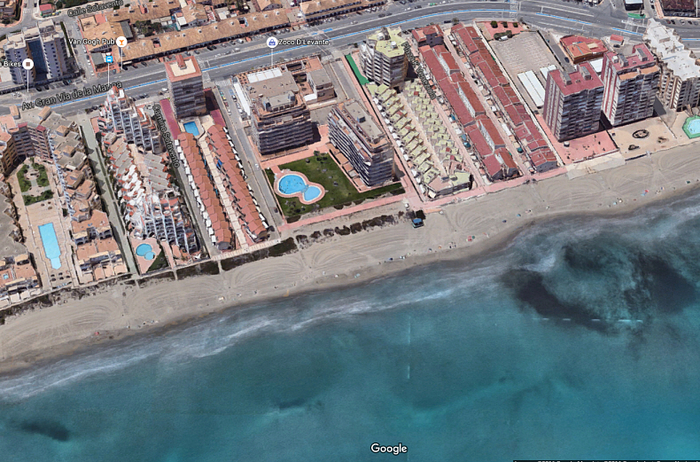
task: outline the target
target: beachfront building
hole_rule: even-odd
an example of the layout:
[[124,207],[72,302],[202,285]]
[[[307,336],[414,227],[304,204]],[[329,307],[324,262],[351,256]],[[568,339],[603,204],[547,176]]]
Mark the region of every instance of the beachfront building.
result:
[[102,132],[112,132],[124,135],[127,141],[145,149],[160,152],[161,148],[160,135],[154,122],[141,105],[137,106],[134,100],[128,96],[124,90],[115,86],[109,90],[98,119],[98,126]]
[[554,70],[549,72],[547,82],[544,106],[544,118],[551,131],[559,141],[565,141],[587,135],[598,131],[602,105],[604,89],[603,83],[589,63],[583,63],[573,72]]
[[652,117],[654,110],[654,104],[661,74],[655,58],[646,45],[639,44],[634,46],[631,54],[627,55],[620,53],[609,52],[604,55],[602,77],[604,87],[603,112],[613,127]]
[[195,194],[198,208],[205,224],[205,233],[216,248],[221,251],[227,251],[235,248],[235,234],[230,221],[233,217],[228,217],[223,202],[224,198],[216,189],[211,179],[212,177],[203,153],[192,133],[184,132],[178,135],[178,150],[189,172],[187,176],[190,185]]
[[216,167],[218,176],[225,192],[230,199],[230,207],[233,211],[232,215],[236,215],[231,219],[237,219],[241,228],[246,234],[246,239],[251,243],[257,243],[261,242],[269,237],[266,221],[261,213],[261,210],[244,177],[244,173],[242,169],[242,163],[236,159],[236,153],[228,138],[222,126],[213,125],[207,130],[206,147],[212,157],[212,162]]
[[174,59],[165,63],[165,67],[168,85],[175,113],[178,118],[184,118],[204,115],[206,112],[206,104],[201,70],[195,57],[184,57],[178,53]]
[[112,233],[112,229],[106,213],[100,210],[95,210],[88,219],[80,222],[72,222],[71,231],[74,247],[73,259],[81,282],[91,282],[127,272],[120,248]]
[[172,186],[168,167],[169,159],[167,153],[157,154],[127,142],[122,134],[110,133],[103,138],[104,154],[107,159],[109,172],[113,178],[114,191],[119,203],[121,213],[127,228],[136,239],[143,239],[152,237],[176,247],[186,254],[190,255],[199,249],[196,236],[181,197]]
[[361,66],[363,74],[369,79],[377,83],[392,87],[400,86],[406,78],[408,66],[408,59],[404,50],[405,39],[401,35],[400,28],[394,29],[382,28],[378,31],[367,37],[367,41],[360,45]]
[[652,52],[657,56],[661,70],[661,75],[658,93],[658,97],[667,108],[677,111],[697,107],[700,99],[700,67],[693,52],[684,46],[678,34],[672,29],[666,27],[651,18],[644,35],[644,41]]
[[334,106],[328,117],[329,137],[334,146],[345,156],[366,185],[371,187],[380,185],[391,180],[393,176],[394,162],[394,151],[390,142],[379,126],[357,101],[351,100]]
[[291,73],[286,71],[282,72],[275,68],[275,72],[270,71],[269,75],[260,75],[260,79],[249,82],[245,89],[251,110],[252,128],[252,137],[259,151],[263,155],[271,154],[286,149],[301,146],[313,142],[313,129],[310,112]]
[[7,255],[0,258],[0,300],[4,300],[19,301],[19,295],[28,290],[39,287],[40,283],[28,253],[21,253],[13,256]]
[[8,37],[4,50],[7,61],[21,63],[27,58],[31,58],[34,62],[34,68],[28,72],[22,67],[10,67],[10,72],[14,84],[31,84],[35,82],[52,81],[59,79],[71,72],[66,42],[63,32],[55,26],[51,19],[38,22],[37,26],[25,29]]

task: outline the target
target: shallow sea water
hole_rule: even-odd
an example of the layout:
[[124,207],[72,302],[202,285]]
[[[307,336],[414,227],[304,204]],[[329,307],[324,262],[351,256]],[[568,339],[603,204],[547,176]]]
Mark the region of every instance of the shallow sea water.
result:
[[[518,458],[696,458],[700,453],[700,308],[699,297],[700,264],[700,194],[668,204],[649,208],[627,218],[577,218],[541,224],[519,235],[507,248],[476,261],[425,266],[357,288],[307,295],[251,307],[236,313],[226,313],[148,338],[135,338],[0,379],[0,460],[7,461],[311,461],[355,461],[387,460],[504,462]],[[409,453],[397,456],[369,452],[374,441],[387,445],[405,444]]]

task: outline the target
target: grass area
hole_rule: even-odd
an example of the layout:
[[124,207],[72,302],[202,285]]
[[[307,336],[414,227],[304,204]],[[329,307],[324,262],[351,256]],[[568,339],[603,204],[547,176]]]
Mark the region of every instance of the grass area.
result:
[[[393,184],[360,194],[328,153],[318,153],[312,157],[292,162],[280,166],[281,171],[287,169],[304,174],[310,182],[319,183],[325,188],[326,192],[323,198],[313,204],[307,205],[302,204],[298,198],[286,198],[276,195],[282,212],[287,218],[300,216],[309,212],[333,206],[339,209],[346,205],[359,204],[365,200],[379,197],[387,193],[400,194],[404,192],[400,183]],[[271,186],[274,191],[274,173],[268,169],[266,173]]]
[[366,85],[370,81],[362,75],[351,54],[349,54],[345,56],[356,77],[360,84],[361,85]]
[[147,271],[148,272],[159,270],[165,268],[169,266],[165,253],[161,247],[158,255],[150,266]]
[[31,188],[31,182],[26,178],[26,174],[28,171],[29,167],[25,164],[19,171],[17,174],[17,178],[19,183],[20,189],[22,193],[29,191]]
[[37,179],[37,184],[42,187],[48,187],[49,185],[49,181],[47,172],[45,166],[37,163],[32,166],[39,172],[39,176]]
[[22,195],[25,206],[27,206],[53,198],[53,192],[50,190],[45,190],[41,195],[37,196],[30,195],[28,194]]

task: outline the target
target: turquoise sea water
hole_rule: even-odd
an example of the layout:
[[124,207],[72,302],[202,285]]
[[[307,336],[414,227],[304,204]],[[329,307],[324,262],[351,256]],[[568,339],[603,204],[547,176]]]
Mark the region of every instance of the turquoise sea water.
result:
[[[363,461],[384,460],[497,462],[523,458],[696,458],[700,453],[700,305],[698,297],[700,266],[700,194],[667,205],[652,207],[629,218],[587,218],[545,223],[520,234],[509,247],[479,260],[427,266],[359,287],[286,299],[216,316],[147,338],[134,338],[0,380],[0,452],[2,461],[295,461]],[[405,444],[409,453],[397,456],[369,452],[374,441],[387,445]]]

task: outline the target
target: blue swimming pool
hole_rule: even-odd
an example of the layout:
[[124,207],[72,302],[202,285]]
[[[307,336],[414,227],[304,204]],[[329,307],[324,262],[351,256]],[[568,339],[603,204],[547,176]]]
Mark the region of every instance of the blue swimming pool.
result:
[[51,262],[52,269],[61,269],[61,264],[60,258],[61,253],[58,242],[52,222],[38,227],[45,255]]
[[303,203],[312,203],[323,195],[324,191],[321,186],[314,183],[309,184],[303,175],[296,173],[285,173],[277,183],[277,189],[282,195],[289,196],[300,195]]
[[314,200],[320,196],[321,194],[321,189],[315,186],[309,186],[303,193],[304,200],[310,202]]
[[700,117],[688,118],[684,128],[690,138],[694,138],[700,136]]
[[144,243],[137,246],[136,251],[135,250],[136,255],[144,258],[147,260],[151,260],[155,258],[155,254],[152,250],[152,246],[149,244]]
[[278,184],[278,188],[283,194],[290,195],[301,192],[304,192],[308,187],[304,179],[300,176],[296,174],[288,174],[281,178]]
[[199,135],[199,132],[196,123],[191,121],[184,124],[184,127],[187,132],[190,133],[196,137],[200,136]]

